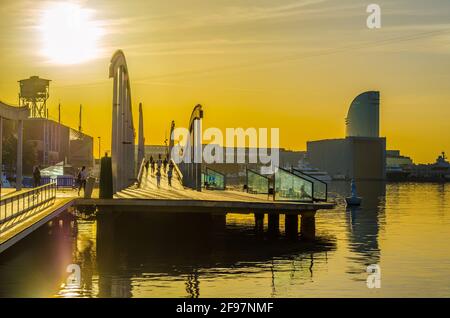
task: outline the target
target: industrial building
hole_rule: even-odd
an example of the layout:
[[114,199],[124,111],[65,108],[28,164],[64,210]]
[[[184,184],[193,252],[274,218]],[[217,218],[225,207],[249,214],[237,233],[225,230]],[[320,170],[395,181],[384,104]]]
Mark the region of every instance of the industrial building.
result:
[[383,180],[386,176],[385,162],[386,160],[386,138],[360,137],[347,137],[342,139],[335,139],[312,141],[307,143],[308,160],[313,167],[326,171],[333,179],[379,180]]
[[332,139],[313,141],[307,141],[307,156],[310,164],[314,167],[326,171],[333,179],[380,180],[386,179],[386,138],[379,137],[379,92],[373,91],[368,91],[357,96],[351,103],[346,120],[346,137],[339,139]]
[[[82,166],[93,167],[93,137],[79,132],[69,127],[49,119],[43,118],[28,118],[23,121],[23,141],[24,153],[23,170],[25,174],[31,174],[34,165],[38,165],[42,168],[48,167],[63,162],[66,167],[72,167],[76,169]],[[7,136],[14,133],[17,128],[13,125],[4,127],[3,135]]]

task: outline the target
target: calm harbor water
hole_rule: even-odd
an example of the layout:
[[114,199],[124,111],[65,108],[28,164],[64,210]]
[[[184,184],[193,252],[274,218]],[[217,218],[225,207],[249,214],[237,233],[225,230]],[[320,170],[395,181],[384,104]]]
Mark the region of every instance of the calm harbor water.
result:
[[[54,222],[43,227],[0,256],[0,297],[433,297],[450,297],[450,184],[410,183],[387,184],[375,182],[358,183],[358,190],[364,199],[362,208],[348,210],[342,199],[348,194],[349,184],[341,182],[330,185],[330,190],[339,203],[335,210],[318,211],[316,221],[318,243],[295,242],[284,239],[282,235],[277,239],[256,235],[253,230],[253,215],[228,214],[225,232],[202,225],[202,221],[182,220],[174,227],[171,220],[123,213],[109,217],[100,215],[90,219],[78,217],[68,226]],[[369,289],[366,285],[366,266],[377,263],[381,269],[381,289]],[[67,278],[66,267],[72,263],[79,264],[81,271],[81,287],[76,288],[65,286]],[[284,230],[283,217],[279,229]]]

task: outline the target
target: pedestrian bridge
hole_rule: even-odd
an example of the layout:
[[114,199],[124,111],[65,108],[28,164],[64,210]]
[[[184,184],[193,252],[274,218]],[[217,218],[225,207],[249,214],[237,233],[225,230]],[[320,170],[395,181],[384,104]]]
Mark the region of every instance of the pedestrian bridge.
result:
[[320,209],[333,209],[334,203],[322,202],[275,201],[272,195],[253,193],[235,190],[213,190],[203,189],[199,191],[183,186],[183,176],[176,165],[170,187],[166,175],[163,171],[159,188],[155,176],[151,172],[141,171],[140,178],[132,185],[123,190],[116,193],[112,199],[99,199],[98,190],[94,191],[91,198],[81,198],[77,196],[77,190],[69,189],[57,189],[56,184],[52,183],[33,189],[24,190],[9,194],[0,201],[0,253],[16,243],[38,228],[69,209],[86,209],[93,210],[107,215],[111,213],[146,213],[150,214],[167,213],[189,214],[191,213],[202,214],[213,219],[220,226],[225,226],[227,213],[253,213],[255,217],[255,228],[262,232],[264,221],[264,216],[267,215],[269,231],[278,232],[280,215],[285,214],[285,229],[286,235],[297,237],[299,216],[301,217],[301,233],[304,238],[315,239],[315,212]]

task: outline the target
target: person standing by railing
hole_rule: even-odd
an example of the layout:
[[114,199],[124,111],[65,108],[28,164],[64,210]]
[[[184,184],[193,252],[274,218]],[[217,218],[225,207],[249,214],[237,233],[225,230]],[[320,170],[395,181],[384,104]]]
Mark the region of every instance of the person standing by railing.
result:
[[33,170],[33,187],[36,188],[40,186],[41,184],[41,175],[40,171],[39,166],[35,166]]

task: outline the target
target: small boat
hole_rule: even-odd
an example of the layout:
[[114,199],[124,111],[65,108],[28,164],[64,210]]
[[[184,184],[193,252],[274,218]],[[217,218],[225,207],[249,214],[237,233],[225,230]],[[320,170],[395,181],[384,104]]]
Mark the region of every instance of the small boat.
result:
[[357,195],[356,189],[356,185],[353,179],[352,178],[351,185],[351,196],[345,198],[346,202],[348,206],[358,206],[361,204],[362,200],[362,198],[358,196]]

